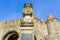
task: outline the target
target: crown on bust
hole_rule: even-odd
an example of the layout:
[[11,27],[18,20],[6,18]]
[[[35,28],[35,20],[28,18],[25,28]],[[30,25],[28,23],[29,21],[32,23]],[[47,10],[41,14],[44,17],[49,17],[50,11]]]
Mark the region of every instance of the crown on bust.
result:
[[25,7],[29,7],[33,8],[33,5],[30,3],[25,3],[24,5],[24,9]]

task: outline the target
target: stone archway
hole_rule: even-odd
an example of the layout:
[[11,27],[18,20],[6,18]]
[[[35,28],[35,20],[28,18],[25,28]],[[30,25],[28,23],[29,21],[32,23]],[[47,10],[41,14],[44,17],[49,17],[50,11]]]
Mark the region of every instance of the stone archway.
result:
[[19,34],[15,31],[11,31],[7,33],[3,38],[3,40],[17,40],[19,38]]

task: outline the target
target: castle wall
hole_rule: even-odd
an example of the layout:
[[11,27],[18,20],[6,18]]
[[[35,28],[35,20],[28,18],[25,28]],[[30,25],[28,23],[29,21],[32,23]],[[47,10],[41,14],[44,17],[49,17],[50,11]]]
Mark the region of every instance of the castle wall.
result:
[[[60,40],[60,21],[55,18],[52,15],[49,15],[48,18],[47,22],[42,21],[38,20],[38,18],[33,14],[33,10],[32,10],[33,8],[32,8],[33,7],[32,4],[27,3],[27,4],[24,4],[24,9],[23,9],[23,17],[22,18],[19,18],[14,20],[2,21],[2,22],[0,22],[0,40],[3,40],[4,39],[4,37],[8,33],[12,31],[14,31],[17,32],[19,34],[19,39],[18,40],[21,40],[21,34],[32,34],[33,40],[37,39],[36,40]],[[10,34],[7,36],[6,40],[8,39],[8,37],[15,33]],[[26,37],[26,36],[25,37]],[[28,38],[28,37],[27,37]],[[26,38],[25,38],[26,39]]]
[[[14,31],[18,33],[20,36],[20,26],[21,22],[20,24],[20,19],[16,20],[15,20],[3,21],[1,26],[0,27],[3,27],[1,28],[0,29],[0,40],[3,40],[4,36],[9,32]],[[20,39],[20,38],[19,37],[19,39]]]

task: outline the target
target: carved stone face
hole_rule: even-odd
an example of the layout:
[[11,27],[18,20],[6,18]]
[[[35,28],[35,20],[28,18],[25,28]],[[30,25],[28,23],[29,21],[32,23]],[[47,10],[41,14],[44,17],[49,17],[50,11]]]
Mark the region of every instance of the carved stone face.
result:
[[23,11],[24,14],[31,14],[32,12],[32,5],[30,4],[25,4]]
[[31,14],[32,12],[32,8],[30,7],[25,8],[23,9],[23,13],[27,14]]

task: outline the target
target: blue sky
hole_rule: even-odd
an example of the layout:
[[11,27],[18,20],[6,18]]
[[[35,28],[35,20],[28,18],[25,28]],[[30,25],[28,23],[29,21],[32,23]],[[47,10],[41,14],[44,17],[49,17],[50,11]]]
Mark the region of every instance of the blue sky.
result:
[[26,3],[32,3],[33,5],[33,10],[35,15],[40,19],[42,19],[47,20],[48,16],[48,14],[52,14],[53,15],[57,18],[60,19],[60,0],[0,0],[0,21],[5,20],[13,19],[20,18],[22,17],[23,5]]

